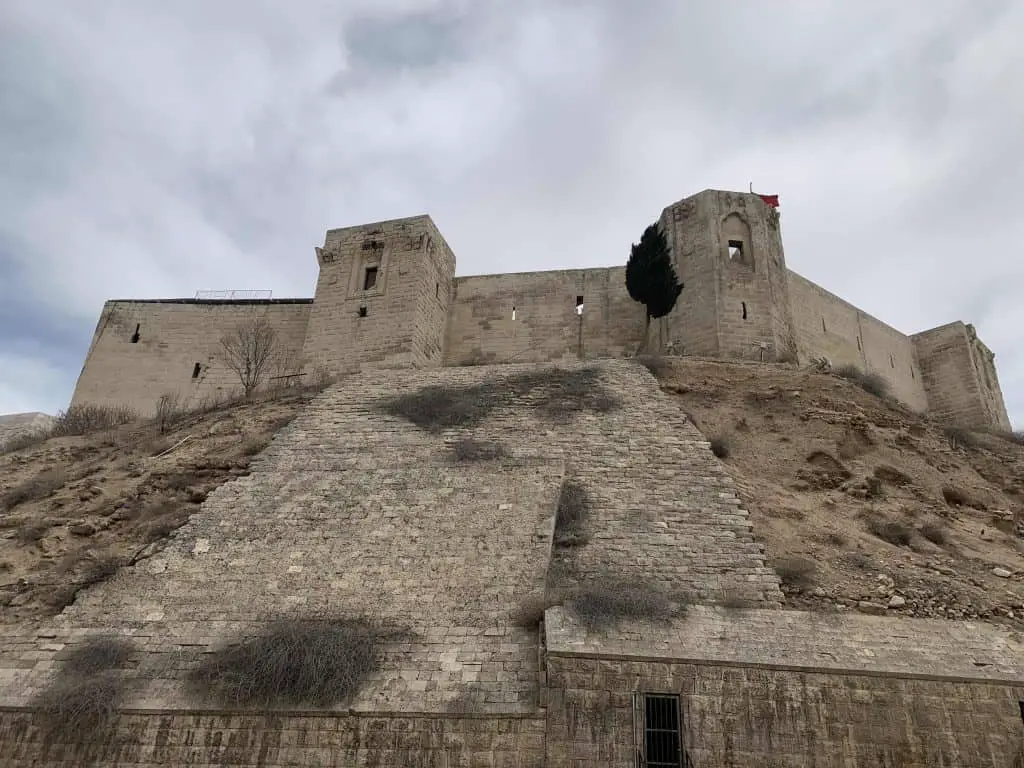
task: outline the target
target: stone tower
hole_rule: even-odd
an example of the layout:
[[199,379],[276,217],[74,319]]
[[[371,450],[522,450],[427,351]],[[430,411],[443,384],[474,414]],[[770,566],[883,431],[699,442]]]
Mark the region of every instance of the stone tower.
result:
[[439,367],[443,359],[446,320],[453,291],[455,257],[429,216],[425,215],[327,231],[323,247],[315,249],[320,269],[302,357],[310,368],[321,366],[337,374],[375,367]]
[[660,218],[678,275],[685,286],[676,308],[668,318],[670,336],[678,350],[687,354],[769,361],[797,357],[787,273],[777,212],[755,194],[706,190],[666,207]]

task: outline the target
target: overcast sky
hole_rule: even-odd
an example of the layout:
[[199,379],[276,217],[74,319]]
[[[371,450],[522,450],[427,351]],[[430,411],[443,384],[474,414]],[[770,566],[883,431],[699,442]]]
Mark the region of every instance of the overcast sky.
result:
[[958,319],[973,323],[994,353],[1012,422],[1024,428],[1024,352],[1017,343],[1024,323],[1024,93],[1023,0],[921,0],[680,2],[676,0],[434,0],[0,0],[0,413],[66,408],[104,299],[192,296],[197,289],[271,289],[276,297],[312,296],[316,275],[315,250],[326,229],[429,212],[456,253],[458,275],[623,264],[630,245],[667,204],[709,187],[779,194],[788,266],[908,334]]

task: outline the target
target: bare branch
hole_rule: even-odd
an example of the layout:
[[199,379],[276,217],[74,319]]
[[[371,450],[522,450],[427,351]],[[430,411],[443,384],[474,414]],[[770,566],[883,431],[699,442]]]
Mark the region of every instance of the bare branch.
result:
[[220,358],[226,366],[237,374],[247,398],[259,386],[272,363],[279,355],[277,334],[270,322],[264,316],[259,316],[236,327],[233,331],[226,334],[220,339],[221,349]]

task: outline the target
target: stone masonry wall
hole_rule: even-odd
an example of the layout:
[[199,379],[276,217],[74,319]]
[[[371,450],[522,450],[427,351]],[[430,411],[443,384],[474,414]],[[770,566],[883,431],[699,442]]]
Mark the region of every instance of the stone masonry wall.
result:
[[[268,376],[289,372],[299,361],[312,302],[308,299],[231,301],[178,299],[162,301],[109,301],[105,304],[72,398],[72,404],[88,403],[130,406],[144,415],[153,414],[158,398],[165,393],[177,393],[184,404],[196,405],[205,398],[241,389],[240,378],[219,359],[221,336],[259,316],[265,317],[272,325],[287,356],[283,366],[271,366]],[[193,377],[197,362],[200,366],[199,376]],[[139,334],[136,342],[131,341],[137,329]]]
[[921,365],[922,377],[929,392],[929,407],[936,415],[953,423],[969,425],[989,425],[1006,429],[1010,427],[991,354],[963,322],[956,322],[914,335],[913,339]]
[[1024,743],[1024,647],[1010,632],[986,625],[855,615],[829,616],[790,611],[720,609],[695,606],[671,627],[635,624],[598,633],[585,631],[564,608],[547,611],[548,755],[551,766],[634,768],[637,747],[643,745],[643,710],[634,714],[634,694],[675,694],[680,696],[683,744],[692,768],[760,768],[764,766],[791,766],[899,768],[1011,768]]
[[[354,376],[325,391],[252,462],[252,474],[219,487],[161,550],[83,592],[60,616],[35,631],[5,635],[0,643],[0,707],[26,708],[70,650],[93,634],[112,631],[131,638],[140,648],[130,670],[129,711],[168,717],[209,710],[210,702],[190,696],[181,681],[198,657],[221,643],[251,636],[270,618],[295,611],[328,610],[365,616],[407,634],[383,645],[378,669],[344,710],[368,718],[395,718],[389,749],[402,751],[423,737],[403,724],[412,715],[458,721],[468,717],[495,717],[496,747],[473,754],[474,766],[528,765],[533,734],[518,742],[501,723],[537,718],[543,702],[540,637],[536,625],[524,625],[518,614],[543,597],[549,574],[556,503],[565,478],[581,484],[591,499],[588,526],[591,542],[573,549],[572,565],[582,581],[643,577],[676,593],[714,599],[741,591],[760,605],[776,603],[782,595],[723,467],[646,369],[632,361],[600,361],[589,375],[580,365],[543,368],[532,365],[380,371]],[[487,416],[477,423],[431,432],[377,408],[384,398],[443,386],[460,404],[482,402]],[[499,443],[508,454],[498,461],[453,462],[453,442],[466,437]],[[21,726],[9,725],[0,752],[38,755],[44,743]],[[394,765],[379,751],[362,755],[354,765]],[[211,746],[193,743],[198,764],[216,754]],[[519,763],[500,753],[526,744]],[[171,736],[137,747],[145,756]],[[200,722],[193,738],[216,738]],[[350,727],[340,718],[328,731]],[[108,752],[98,766],[113,765]]]
[[852,364],[863,370],[879,374],[889,382],[892,394],[915,410],[922,411],[928,409],[928,399],[915,345],[909,337],[790,270],[789,274],[790,292],[800,361],[805,363],[811,357],[826,356],[835,367]]
[[[625,288],[625,267],[604,269],[570,270],[478,276],[456,278],[454,285],[455,296],[448,321],[446,363],[452,366],[490,362],[539,362],[624,356],[635,352],[643,339],[644,309],[630,298]],[[576,302],[580,296],[583,302],[583,313],[578,315]]]
[[[316,249],[320,270],[303,355],[314,365],[322,365],[335,372],[355,372],[365,366],[390,367],[440,365],[449,293],[442,293],[454,271],[454,258],[428,215],[327,231],[323,248]],[[376,269],[376,283],[365,290],[367,269]]]

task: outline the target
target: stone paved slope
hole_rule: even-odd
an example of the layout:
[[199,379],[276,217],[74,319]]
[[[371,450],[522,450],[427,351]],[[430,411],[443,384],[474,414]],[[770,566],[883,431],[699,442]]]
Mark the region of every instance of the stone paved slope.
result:
[[[299,609],[341,609],[409,628],[413,638],[387,646],[381,670],[352,705],[356,710],[426,712],[465,707],[488,712],[524,712],[536,709],[539,677],[537,631],[517,627],[513,617],[524,600],[540,594],[548,567],[554,512],[563,477],[581,481],[591,497],[590,542],[572,551],[581,578],[613,573],[650,579],[709,600],[740,589],[765,606],[782,596],[727,476],[701,437],[641,366],[622,360],[595,364],[600,381],[589,392],[619,405],[609,412],[553,407],[543,384],[579,367],[506,366],[369,373],[348,379],[321,394],[252,464],[252,474],[217,489],[163,550],[86,592],[41,634],[9,639],[0,660],[5,687],[0,704],[21,704],[45,679],[56,652],[96,630],[115,629],[131,635],[148,651],[139,672],[149,680],[132,705],[165,708],[189,707],[178,680],[196,652],[255,631],[260,618]],[[378,409],[382,399],[439,385],[464,405],[481,384],[501,399],[482,421],[433,432]],[[450,443],[465,436],[502,442],[510,456],[495,462],[454,463]],[[540,389],[529,391],[509,382],[517,375],[532,375]]]

